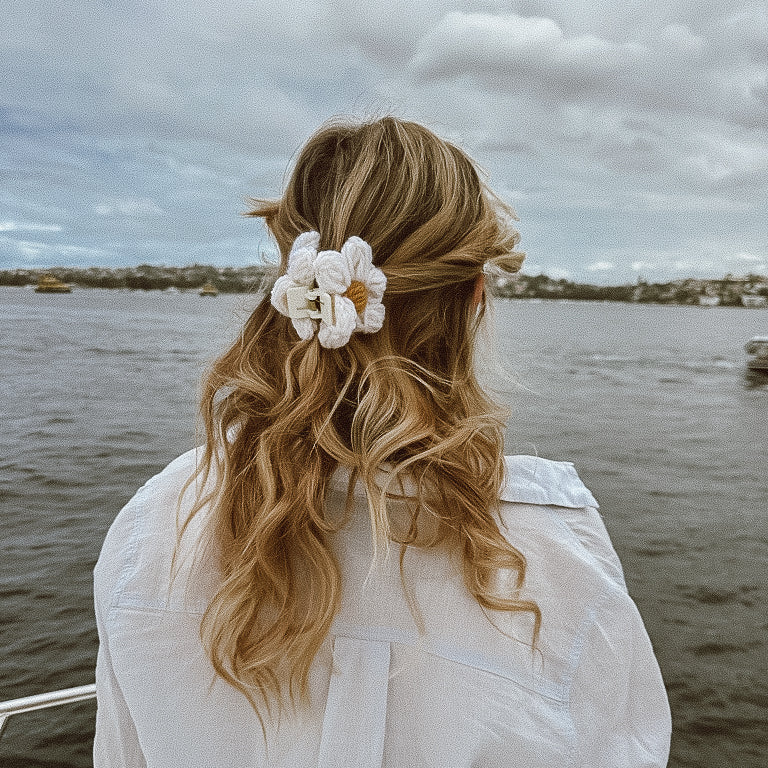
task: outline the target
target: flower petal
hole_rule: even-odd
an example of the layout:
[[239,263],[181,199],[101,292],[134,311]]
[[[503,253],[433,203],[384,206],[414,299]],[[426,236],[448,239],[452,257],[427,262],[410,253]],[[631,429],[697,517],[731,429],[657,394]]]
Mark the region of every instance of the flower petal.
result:
[[317,255],[317,248],[320,236],[317,232],[306,232],[298,236],[292,246],[288,259],[287,274],[299,285],[311,287],[314,281],[314,261]]
[[383,297],[387,282],[386,277],[380,269],[374,266],[370,266],[368,273],[363,281],[365,283],[371,297],[379,302]]
[[314,335],[317,329],[317,321],[307,318],[300,318],[296,319],[292,319],[292,323],[300,338],[305,341],[310,340]]
[[298,284],[307,287],[311,287],[314,280],[314,263],[317,253],[309,248],[301,248],[290,252],[287,274]]
[[319,248],[320,236],[317,231],[309,231],[300,234],[293,243],[292,250],[302,248],[308,248],[315,251]]
[[345,292],[351,283],[353,270],[352,265],[346,255],[336,251],[320,251],[315,260],[315,279],[320,290],[331,294],[340,294]]
[[336,320],[335,324],[331,325],[321,321],[318,336],[319,342],[323,347],[333,349],[341,347],[347,343],[356,326],[358,316],[352,301],[344,297],[336,295],[335,300],[335,314]]
[[271,292],[271,304],[283,315],[288,315],[287,292],[290,288],[297,287],[296,283],[287,275],[281,275],[276,281]]
[[364,281],[367,270],[372,263],[373,257],[371,247],[367,242],[356,236],[349,237],[342,247],[341,252],[349,261],[352,267],[354,279]]
[[385,315],[385,308],[380,301],[370,300],[362,313],[357,317],[356,330],[366,333],[374,333],[380,330],[383,324]]

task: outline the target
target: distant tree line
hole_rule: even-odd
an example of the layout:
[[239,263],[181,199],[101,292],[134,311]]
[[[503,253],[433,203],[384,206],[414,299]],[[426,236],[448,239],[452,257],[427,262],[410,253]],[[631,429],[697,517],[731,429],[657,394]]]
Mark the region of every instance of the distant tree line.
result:
[[[489,276],[489,286],[494,294],[503,298],[581,300],[696,305],[713,299],[723,306],[741,306],[744,294],[768,297],[768,277],[751,274],[741,278],[728,275],[721,279],[702,279],[688,278],[665,283],[648,283],[640,278],[636,283],[614,286],[601,286],[574,282],[564,279],[555,279],[543,274],[533,276],[520,274],[513,276]],[[133,267],[101,268],[103,267],[0,270],[0,286],[15,286],[36,285],[41,274],[49,273],[66,283],[81,287],[140,290],[196,290],[210,282],[222,293],[239,293],[255,291],[270,277],[270,267],[263,265],[224,268],[197,264],[181,267],[145,265]]]
[[520,274],[513,277],[495,276],[490,279],[492,291],[497,296],[508,298],[542,298],[570,300],[612,301],[663,304],[698,305],[714,299],[720,306],[743,306],[743,295],[768,297],[768,277],[760,275],[749,275],[742,277],[727,275],[721,279],[703,279],[689,278],[663,283],[649,283],[639,278],[638,283],[615,286],[599,286],[574,282],[564,279],[553,279],[544,274],[533,276]]
[[164,290],[170,288],[181,290],[195,290],[207,283],[213,284],[221,293],[241,293],[257,290],[265,278],[268,268],[261,265],[219,268],[213,266],[196,264],[180,267],[149,265],[144,264],[134,267],[105,268],[99,267],[82,268],[22,269],[0,271],[0,286],[15,286],[36,285],[42,273],[52,274],[63,282],[80,287],[140,290]]

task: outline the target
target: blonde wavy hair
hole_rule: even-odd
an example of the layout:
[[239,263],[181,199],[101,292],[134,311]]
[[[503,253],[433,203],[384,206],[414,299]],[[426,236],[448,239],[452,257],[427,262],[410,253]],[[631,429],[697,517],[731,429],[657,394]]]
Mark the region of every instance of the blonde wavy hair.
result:
[[[204,615],[200,632],[216,672],[245,694],[252,705],[307,694],[310,667],[338,612],[342,574],[328,539],[341,523],[325,513],[330,477],[341,464],[366,486],[375,549],[400,544],[400,570],[408,546],[433,546],[443,541],[462,554],[465,586],[483,608],[499,611],[525,611],[534,613],[534,644],[540,625],[539,607],[515,594],[500,595],[492,588],[500,568],[516,572],[518,591],[525,577],[525,557],[504,538],[497,524],[500,486],[503,480],[503,432],[506,415],[479,387],[473,365],[475,335],[485,309],[485,295],[477,302],[475,287],[487,263],[516,272],[524,256],[515,250],[519,236],[510,223],[515,214],[488,189],[468,155],[420,125],[387,117],[362,123],[336,122],[325,125],[303,146],[281,200],[254,200],[250,216],[262,217],[280,249],[282,274],[294,239],[303,231],[319,231],[321,249],[338,249],[353,234],[370,243],[376,264],[387,276],[385,324],[377,334],[355,334],[341,349],[323,349],[316,339],[300,341],[289,320],[274,309],[267,294],[249,318],[238,340],[215,362],[204,384],[201,409],[208,441],[195,479],[214,488],[197,500],[190,517],[210,506],[207,526],[220,551],[223,582]],[[388,508],[402,482],[415,491],[405,500],[409,523],[395,526]],[[388,482],[382,486],[380,469],[386,464]]]

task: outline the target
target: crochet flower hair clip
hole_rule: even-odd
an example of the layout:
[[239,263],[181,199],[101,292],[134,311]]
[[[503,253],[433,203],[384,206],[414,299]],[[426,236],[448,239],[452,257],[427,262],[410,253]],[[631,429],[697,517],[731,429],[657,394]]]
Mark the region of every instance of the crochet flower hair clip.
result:
[[310,340],[317,332],[319,343],[326,348],[339,348],[348,342],[353,332],[374,333],[382,328],[385,312],[382,299],[386,286],[386,278],[382,271],[374,266],[370,245],[359,237],[353,236],[346,240],[340,251],[329,250],[319,251],[320,234],[312,231],[298,235],[289,253],[287,273],[277,279],[271,294],[271,304],[282,314],[290,318],[294,328],[302,340]]

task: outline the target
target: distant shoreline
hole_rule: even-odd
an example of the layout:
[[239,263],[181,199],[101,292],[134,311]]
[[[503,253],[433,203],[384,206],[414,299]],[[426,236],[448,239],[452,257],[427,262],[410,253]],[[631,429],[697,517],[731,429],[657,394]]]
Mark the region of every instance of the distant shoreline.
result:
[[[579,283],[540,275],[533,276],[520,274],[513,276],[489,275],[487,279],[492,293],[498,297],[516,299],[544,299],[583,301],[608,301],[635,303],[763,308],[768,307],[768,276],[750,274],[743,277],[726,276],[721,279],[686,278],[664,283],[653,283],[640,279],[634,284],[603,286]],[[0,270],[0,286],[11,287],[36,286],[42,274],[51,274],[63,282],[79,288],[122,289],[152,291],[198,291],[205,283],[212,283],[220,293],[254,293],[274,274],[274,268],[262,265],[242,267],[218,267],[195,264],[183,267],[140,265],[136,267],[104,268],[98,267]]]

